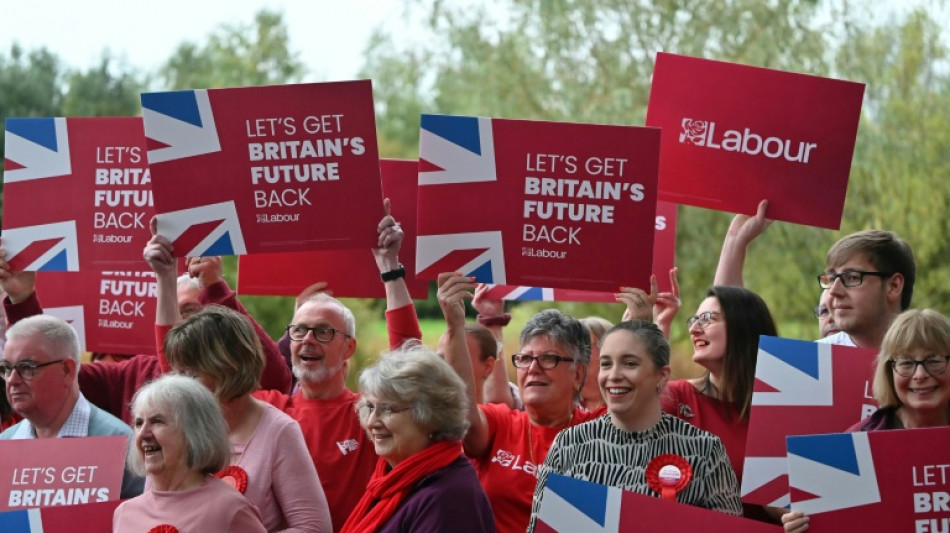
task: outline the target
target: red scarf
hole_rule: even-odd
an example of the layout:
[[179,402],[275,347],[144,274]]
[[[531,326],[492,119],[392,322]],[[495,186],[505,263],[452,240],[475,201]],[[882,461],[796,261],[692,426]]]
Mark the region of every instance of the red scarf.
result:
[[379,458],[375,471],[367,486],[366,491],[344,525],[340,533],[360,533],[377,531],[395,512],[409,494],[417,481],[426,476],[449,465],[461,455],[461,446],[459,441],[440,441],[398,463],[391,471],[387,473],[388,464],[383,458]]

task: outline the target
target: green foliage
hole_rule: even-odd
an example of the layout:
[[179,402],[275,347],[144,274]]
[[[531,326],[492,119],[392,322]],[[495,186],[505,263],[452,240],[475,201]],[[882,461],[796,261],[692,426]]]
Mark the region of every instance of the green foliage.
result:
[[61,114],[67,116],[135,116],[140,114],[140,94],[144,89],[146,83],[133,72],[126,70],[125,65],[115,63],[110,55],[104,53],[98,66],[91,68],[87,72],[73,71],[68,73],[66,77],[67,92],[63,101]]
[[263,10],[255,16],[254,23],[249,25],[224,25],[209,36],[203,45],[188,42],[182,43],[161,69],[159,75],[166,88],[171,90],[281,84],[299,81],[305,71],[296,52],[291,51],[288,33],[281,13]]

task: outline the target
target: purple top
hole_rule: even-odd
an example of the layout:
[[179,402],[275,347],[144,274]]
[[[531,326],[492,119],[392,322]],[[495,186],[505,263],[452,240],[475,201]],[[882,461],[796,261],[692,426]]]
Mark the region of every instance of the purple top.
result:
[[478,480],[476,473],[469,460],[465,456],[461,456],[445,467],[419,480],[408,497],[403,502],[389,520],[379,529],[377,533],[418,532],[487,533],[495,532],[495,522],[489,502]]
[[899,429],[903,429],[903,425],[900,420],[896,415],[896,408],[892,407],[885,407],[877,410],[869,416],[861,421],[853,425],[846,430],[849,432],[860,432],[884,430]]

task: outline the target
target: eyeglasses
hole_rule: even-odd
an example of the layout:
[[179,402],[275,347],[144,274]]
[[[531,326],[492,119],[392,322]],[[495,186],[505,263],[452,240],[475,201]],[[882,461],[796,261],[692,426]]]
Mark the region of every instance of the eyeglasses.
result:
[[357,404],[357,410],[361,419],[368,419],[370,415],[375,412],[378,419],[388,420],[393,414],[406,411],[410,409],[410,407],[397,408],[390,404],[384,403],[374,404],[370,402],[362,401]]
[[817,276],[818,283],[822,289],[830,289],[836,280],[840,279],[845,288],[850,288],[859,287],[863,282],[864,276],[869,275],[885,278],[892,276],[895,273],[864,271],[849,270],[839,273],[823,273]]
[[691,329],[693,325],[698,323],[701,329],[705,330],[705,328],[716,321],[720,315],[720,313],[715,311],[707,311],[688,318],[686,322],[687,329]]
[[575,362],[573,358],[562,357],[554,354],[544,354],[537,356],[526,354],[515,354],[511,356],[513,365],[518,368],[529,369],[535,360],[541,368],[545,370],[550,370],[556,368],[560,362]]
[[829,315],[831,311],[828,307],[824,305],[814,307],[814,314],[817,319],[822,319]]
[[32,362],[20,362],[14,365],[7,363],[0,363],[0,372],[6,380],[11,379],[15,370],[23,380],[32,380],[38,370],[44,367],[65,361],[65,359],[60,359],[41,364],[37,364]]
[[933,355],[927,357],[922,360],[918,360],[908,357],[898,357],[890,359],[889,361],[894,371],[899,375],[903,377],[912,377],[916,372],[917,366],[921,365],[928,374],[932,376],[937,376],[943,374],[946,370],[950,356],[941,356]]
[[314,339],[321,344],[329,344],[334,338],[335,334],[339,332],[345,337],[350,337],[346,333],[330,326],[322,325],[323,326],[310,327],[303,324],[290,324],[286,329],[291,340],[296,341],[303,341],[306,337],[308,332],[312,332]]

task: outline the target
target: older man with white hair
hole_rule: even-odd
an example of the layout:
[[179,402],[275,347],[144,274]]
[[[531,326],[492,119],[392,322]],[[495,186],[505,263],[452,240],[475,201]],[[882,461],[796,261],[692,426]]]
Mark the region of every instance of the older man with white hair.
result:
[[[17,322],[7,332],[7,340],[0,363],[0,373],[6,381],[6,392],[13,409],[24,419],[0,434],[0,440],[120,435],[132,437],[130,426],[87,401],[80,391],[78,378],[80,363],[79,341],[76,332],[64,320],[48,315],[36,315]],[[127,472],[123,478],[121,497],[128,498],[141,494],[144,480]]]

